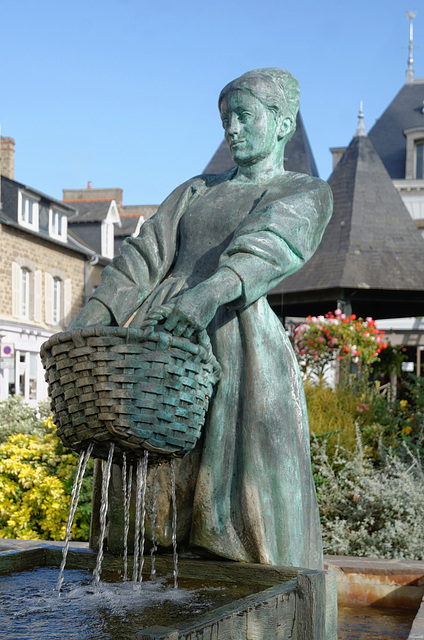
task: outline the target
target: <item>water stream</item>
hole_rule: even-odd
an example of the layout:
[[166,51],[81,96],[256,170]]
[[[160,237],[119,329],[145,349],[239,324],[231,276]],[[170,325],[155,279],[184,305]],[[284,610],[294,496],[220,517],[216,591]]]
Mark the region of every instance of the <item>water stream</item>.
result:
[[135,532],[134,545],[133,583],[142,582],[142,572],[144,560],[145,524],[144,526],[145,516],[145,500],[146,484],[148,460],[148,451],[145,449],[143,458],[139,458],[137,463],[136,502]]
[[[144,560],[146,501],[146,494],[148,459],[148,451],[144,450],[144,455],[137,460],[136,475],[136,505],[134,538],[133,583],[134,587],[139,586],[143,579],[142,573]],[[95,588],[99,589],[107,526],[108,496],[115,445],[111,442],[107,461],[102,461],[102,480],[100,514],[100,527],[99,546],[96,564],[93,574]],[[87,463],[94,445],[90,445],[88,449],[80,454],[77,470],[72,491],[70,508],[61,565],[56,590],[60,594],[64,579],[64,573],[69,546],[72,525],[78,503],[81,487]],[[128,579],[128,541],[130,522],[130,508],[132,489],[133,465],[128,466],[125,452],[122,458],[122,484],[124,513],[123,558],[124,572],[123,579],[125,583]],[[157,509],[160,488],[159,479],[159,469],[161,465],[157,464],[153,480],[153,497],[151,511],[151,526],[152,536],[150,581],[155,581],[156,577],[155,555],[157,551]],[[170,459],[171,481],[172,517],[173,573],[173,588],[178,589],[177,519],[176,494],[175,461]]]
[[127,466],[126,453],[123,454],[122,478],[124,513],[124,552],[123,556],[124,566],[124,573],[123,580],[128,581],[128,540],[130,520],[130,505],[132,489],[132,479],[133,467],[131,464],[127,475]]
[[98,587],[100,579],[104,551],[103,549],[106,532],[108,501],[108,495],[114,449],[114,443],[111,442],[107,461],[104,465],[102,483],[101,507],[100,510],[100,529],[99,546],[96,567],[93,573],[95,586]]
[[171,458],[171,480],[172,502],[173,511],[172,528],[173,556],[173,561],[174,569],[173,567],[174,588],[178,588],[178,564],[177,541],[177,519],[176,496],[176,491],[175,468],[175,462],[174,458]]
[[82,483],[88,461],[90,457],[93,448],[93,444],[90,444],[87,450],[80,453],[77,469],[71,494],[70,507],[66,528],[64,545],[62,553],[62,559],[56,589],[59,595],[59,597],[64,578],[64,572],[70,541],[72,526],[78,504]]
[[158,477],[159,469],[161,465],[160,464],[156,466],[153,482],[153,496],[151,512],[151,527],[152,535],[151,560],[151,574],[150,576],[151,580],[154,580],[156,576],[155,560],[155,556],[157,549],[156,537],[157,517],[157,505],[159,494],[159,484]]
[[148,455],[147,449],[144,453],[142,469],[143,492],[142,499],[141,524],[141,529],[140,534],[141,538],[140,543],[140,559],[139,578],[139,582],[142,582],[142,573],[144,562],[144,554],[145,532],[145,516],[146,512],[145,495],[147,484]]

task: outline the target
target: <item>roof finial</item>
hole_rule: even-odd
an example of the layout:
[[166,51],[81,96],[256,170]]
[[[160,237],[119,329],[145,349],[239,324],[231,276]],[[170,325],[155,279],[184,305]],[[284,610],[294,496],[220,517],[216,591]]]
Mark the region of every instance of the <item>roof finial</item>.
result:
[[355,136],[367,136],[363,121],[364,117],[363,108],[363,102],[361,99],[360,104],[358,116],[358,124]]
[[411,83],[414,81],[413,58],[413,21],[416,16],[416,12],[412,11],[406,11],[406,19],[410,20],[409,37],[409,48],[408,63],[408,67],[406,73],[406,83]]

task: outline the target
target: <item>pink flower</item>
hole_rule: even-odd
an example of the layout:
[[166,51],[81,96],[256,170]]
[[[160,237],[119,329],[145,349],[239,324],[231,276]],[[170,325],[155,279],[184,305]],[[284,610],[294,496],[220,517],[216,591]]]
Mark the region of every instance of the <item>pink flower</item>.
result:
[[323,341],[324,343],[324,338],[321,336],[318,337],[318,342],[322,343]]
[[334,313],[336,316],[340,316],[342,313],[340,309],[336,309]]

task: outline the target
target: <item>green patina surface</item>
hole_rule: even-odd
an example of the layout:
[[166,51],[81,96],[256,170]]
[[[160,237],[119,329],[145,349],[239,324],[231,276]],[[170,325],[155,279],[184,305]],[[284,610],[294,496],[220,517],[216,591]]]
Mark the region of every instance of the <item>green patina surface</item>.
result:
[[[322,568],[321,532],[310,462],[307,411],[298,366],[285,331],[266,301],[266,294],[284,278],[301,268],[315,251],[331,215],[332,199],[328,185],[320,179],[284,171],[284,147],[294,132],[299,95],[298,82],[284,70],[264,69],[247,73],[224,87],[218,103],[226,139],[238,167],[224,174],[197,176],[177,188],[163,203],[155,216],[144,224],[139,237],[125,240],[120,255],[104,270],[102,282],[83,311],[73,320],[73,327],[92,325],[122,325],[132,317],[131,326],[140,327],[148,313],[166,303],[170,311],[164,327],[178,336],[190,337],[207,327],[215,355],[222,368],[221,378],[209,407],[201,439],[195,449],[176,464],[178,524],[178,543],[228,559],[269,564]],[[158,543],[165,548],[171,545],[171,489],[169,465],[165,462],[159,470]],[[122,551],[122,505],[119,469],[113,471],[108,546],[113,551]],[[151,508],[154,469],[149,470],[147,504]]]

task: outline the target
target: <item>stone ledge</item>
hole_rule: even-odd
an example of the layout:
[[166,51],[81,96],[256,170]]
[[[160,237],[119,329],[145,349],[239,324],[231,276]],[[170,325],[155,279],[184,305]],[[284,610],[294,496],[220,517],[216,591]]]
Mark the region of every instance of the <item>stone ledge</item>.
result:
[[409,635],[407,640],[424,640],[424,600],[419,609],[414,621]]
[[349,572],[354,573],[358,572],[378,575],[379,573],[390,574],[399,574],[404,573],[415,574],[424,576],[424,561],[400,559],[392,559],[365,557],[358,557],[335,555],[325,555],[324,558],[326,568],[331,569],[341,568],[345,573]]
[[328,570],[335,571],[339,604],[367,606],[411,608],[418,609],[424,595],[424,562],[399,559],[362,558],[345,556],[325,556],[325,565]]

